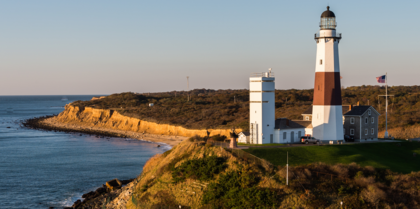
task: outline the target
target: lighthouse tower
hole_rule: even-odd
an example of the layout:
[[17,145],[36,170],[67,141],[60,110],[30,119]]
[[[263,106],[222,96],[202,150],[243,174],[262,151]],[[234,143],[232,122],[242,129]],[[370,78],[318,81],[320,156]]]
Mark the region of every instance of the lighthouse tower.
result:
[[312,117],[313,135],[314,137],[323,141],[332,141],[343,140],[342,98],[341,97],[340,70],[339,62],[338,45],[341,38],[341,34],[337,34],[335,29],[336,25],[335,14],[327,8],[328,9],[321,14],[320,31],[314,36],[317,44],[315,79]]
[[274,138],[273,134],[275,126],[275,79],[270,67],[269,72],[257,73],[253,74],[250,78],[250,139],[249,143],[254,144],[262,144],[273,143]]

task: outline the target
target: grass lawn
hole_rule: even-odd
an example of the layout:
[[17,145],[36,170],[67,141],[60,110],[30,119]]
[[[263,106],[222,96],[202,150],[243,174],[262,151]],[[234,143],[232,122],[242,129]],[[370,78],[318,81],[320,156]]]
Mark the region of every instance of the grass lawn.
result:
[[[362,144],[340,145],[318,146],[307,146],[284,148],[252,148],[245,150],[243,150],[256,156],[267,160],[275,165],[286,165],[286,152],[289,152],[289,165],[300,165],[318,162],[323,162],[329,164],[334,164],[338,163],[349,164],[354,162],[362,166],[367,166],[369,165],[378,168],[387,168],[396,172],[407,173],[420,170],[420,142],[402,142],[396,143],[370,143]],[[417,157],[413,157],[413,153],[417,153]],[[399,144],[402,146],[397,146]]]
[[251,144],[241,143],[237,143],[237,145],[246,146],[254,147],[255,146],[283,146],[284,144],[275,143],[269,144]]

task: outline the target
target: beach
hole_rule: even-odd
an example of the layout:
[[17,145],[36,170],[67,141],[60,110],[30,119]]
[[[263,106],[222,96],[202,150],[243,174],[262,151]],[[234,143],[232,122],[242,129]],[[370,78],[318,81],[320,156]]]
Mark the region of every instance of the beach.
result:
[[180,136],[176,136],[160,135],[154,134],[142,133],[131,131],[120,130],[108,128],[92,126],[88,126],[72,123],[64,123],[57,120],[57,116],[52,117],[40,119],[36,122],[40,125],[37,127],[43,128],[50,127],[50,129],[57,129],[61,131],[68,131],[86,133],[94,133],[98,135],[104,135],[104,133],[108,133],[105,135],[112,135],[120,137],[124,137],[134,139],[145,141],[152,142],[159,144],[160,143],[168,145],[172,147],[189,138],[188,137]]

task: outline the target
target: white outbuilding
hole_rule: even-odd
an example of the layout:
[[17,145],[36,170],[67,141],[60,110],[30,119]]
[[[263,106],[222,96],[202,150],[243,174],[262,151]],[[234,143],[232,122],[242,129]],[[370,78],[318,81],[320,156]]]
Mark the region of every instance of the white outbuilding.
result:
[[249,143],[250,135],[250,133],[248,132],[240,132],[238,135],[238,143]]

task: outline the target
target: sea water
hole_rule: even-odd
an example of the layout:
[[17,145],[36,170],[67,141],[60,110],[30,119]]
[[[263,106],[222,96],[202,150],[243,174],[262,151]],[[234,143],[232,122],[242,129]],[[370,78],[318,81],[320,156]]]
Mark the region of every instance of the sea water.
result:
[[76,100],[89,100],[93,96],[0,96],[0,208],[42,208],[71,206],[83,194],[96,189],[106,182],[115,178],[124,180],[134,178],[140,174],[145,163],[152,156],[170,149],[167,145],[157,148],[156,144],[135,140],[116,138],[99,138],[95,136],[46,131],[35,130],[23,128],[21,124],[25,120],[30,118],[61,113],[66,104]]

